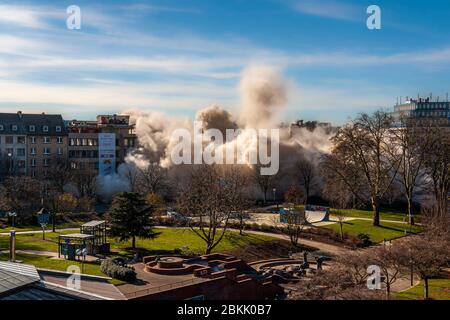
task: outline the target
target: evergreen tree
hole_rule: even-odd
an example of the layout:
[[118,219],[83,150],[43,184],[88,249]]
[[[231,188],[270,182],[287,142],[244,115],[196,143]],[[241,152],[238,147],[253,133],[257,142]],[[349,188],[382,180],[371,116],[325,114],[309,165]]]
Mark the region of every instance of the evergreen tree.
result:
[[158,235],[153,230],[153,219],[154,207],[148,205],[140,194],[132,192],[124,192],[115,196],[109,212],[109,216],[111,227],[111,235],[118,238],[121,241],[125,241],[131,238],[132,240],[132,248],[136,249],[136,237],[147,239],[152,239]]

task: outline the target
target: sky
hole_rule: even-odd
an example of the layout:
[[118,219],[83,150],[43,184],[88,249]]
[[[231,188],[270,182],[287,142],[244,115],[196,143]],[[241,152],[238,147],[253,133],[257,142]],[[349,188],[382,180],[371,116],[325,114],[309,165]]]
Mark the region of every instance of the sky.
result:
[[[216,103],[232,111],[240,106],[239,80],[244,68],[255,65],[269,65],[278,69],[286,77],[289,88],[288,104],[282,112],[285,120],[301,119],[327,121],[340,125],[360,112],[370,112],[380,108],[390,110],[399,96],[434,95],[444,97],[450,89],[450,1],[386,0],[213,0],[60,1],[0,1],[0,111],[62,113],[65,119],[92,119],[98,114],[110,114],[129,109],[155,110],[174,115],[192,116],[200,109]],[[369,30],[366,25],[367,6],[377,4],[381,10],[381,30]],[[67,9],[72,4],[81,8],[81,30],[70,30],[66,27]]]

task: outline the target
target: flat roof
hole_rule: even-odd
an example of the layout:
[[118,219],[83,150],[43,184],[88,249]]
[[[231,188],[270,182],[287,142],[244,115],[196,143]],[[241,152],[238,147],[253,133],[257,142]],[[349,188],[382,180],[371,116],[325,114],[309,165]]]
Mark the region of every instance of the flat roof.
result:
[[101,220],[95,220],[88,222],[82,225],[82,227],[94,227],[104,224],[105,222],[104,220],[100,221]]
[[95,236],[91,235],[78,233],[73,233],[75,234],[69,234],[61,235],[58,237],[65,238],[82,239],[94,238],[93,237]]

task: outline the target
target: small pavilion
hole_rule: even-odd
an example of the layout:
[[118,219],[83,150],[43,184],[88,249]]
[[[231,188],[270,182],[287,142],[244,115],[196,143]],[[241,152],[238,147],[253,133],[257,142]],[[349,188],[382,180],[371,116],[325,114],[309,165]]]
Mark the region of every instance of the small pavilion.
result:
[[81,258],[91,252],[89,252],[88,248],[92,247],[92,243],[94,239],[94,236],[84,234],[77,233],[71,234],[59,235],[58,240],[58,258],[62,254],[65,259],[72,260],[76,260],[77,258]]
[[110,250],[110,245],[107,241],[107,234],[106,221],[99,221],[95,220],[83,224],[80,228],[80,233],[60,235],[58,241],[58,257],[62,254],[69,260],[75,260],[76,258],[86,254],[93,255],[104,253],[108,253]]

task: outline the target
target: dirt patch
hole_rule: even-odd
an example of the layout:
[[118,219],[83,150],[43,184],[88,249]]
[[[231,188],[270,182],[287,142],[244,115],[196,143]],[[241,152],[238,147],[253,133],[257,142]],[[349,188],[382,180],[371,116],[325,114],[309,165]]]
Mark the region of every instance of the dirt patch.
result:
[[276,240],[274,241],[268,241],[253,245],[249,245],[242,248],[238,248],[231,250],[225,252],[241,259],[248,263],[261,260],[280,258],[288,258],[290,253],[304,250],[313,251],[314,249],[310,247],[304,246],[298,248],[294,248],[289,241],[281,240]]

